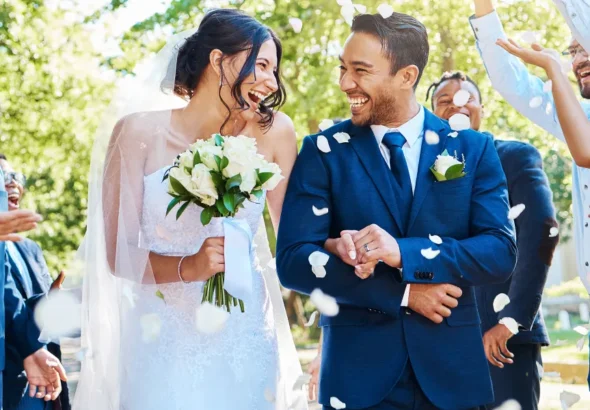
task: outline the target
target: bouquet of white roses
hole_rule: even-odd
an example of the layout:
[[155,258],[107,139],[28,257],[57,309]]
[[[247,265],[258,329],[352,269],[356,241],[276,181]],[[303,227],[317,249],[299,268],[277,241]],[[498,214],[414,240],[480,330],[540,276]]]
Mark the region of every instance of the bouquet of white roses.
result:
[[[189,149],[178,156],[173,165],[165,174],[164,180],[168,179],[168,193],[173,197],[168,206],[167,215],[180,203],[180,206],[176,213],[177,220],[192,202],[202,208],[200,220],[203,225],[209,224],[214,217],[233,218],[244,205],[245,200],[255,201],[262,198],[264,192],[274,189],[283,178],[278,164],[267,162],[262,155],[258,154],[255,139],[244,136],[224,136],[215,133],[210,139],[196,141]],[[224,289],[225,273],[221,272],[209,279],[204,286],[203,300],[218,306],[225,306],[229,313],[231,306],[239,306],[244,313],[244,305],[242,301],[232,296]],[[226,246],[226,262],[228,260]]]

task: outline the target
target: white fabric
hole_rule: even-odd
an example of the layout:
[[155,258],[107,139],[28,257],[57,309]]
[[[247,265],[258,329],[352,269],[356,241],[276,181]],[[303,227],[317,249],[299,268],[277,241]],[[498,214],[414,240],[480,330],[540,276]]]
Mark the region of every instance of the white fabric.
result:
[[590,52],[590,0],[553,0],[556,6],[562,14],[576,39],[586,51]]
[[[74,410],[135,410],[158,409],[193,410],[282,410],[307,408],[304,391],[293,392],[293,385],[302,371],[291,335],[276,272],[268,267],[271,257],[262,216],[264,201],[247,204],[236,217],[246,222],[255,237],[249,263],[254,273],[251,296],[245,298],[245,314],[235,309],[221,331],[212,335],[200,334],[196,328],[196,310],[201,300],[203,283],[157,283],[149,259],[157,255],[161,258],[195,254],[207,237],[224,235],[221,218],[204,227],[200,223],[200,207],[190,205],[179,221],[175,220],[175,211],[165,217],[166,207],[171,198],[162,179],[165,171],[179,153],[188,148],[187,139],[171,129],[171,109],[184,107],[186,102],[165,93],[174,83],[177,44],[192,33],[185,32],[171,40],[151,62],[143,64],[136,77],[125,81],[105,116],[104,124],[99,129],[93,150],[89,192],[88,229],[79,253],[81,260],[80,269],[84,274],[82,320],[82,346],[85,353],[74,403]],[[177,265],[172,267],[172,277],[176,278]]]
[[252,294],[253,283],[253,273],[250,258],[253,236],[253,231],[246,221],[238,218],[223,218],[223,231],[225,239],[224,246],[224,260],[225,268],[224,289],[234,297],[243,300]]
[[[498,38],[507,39],[497,13],[494,12],[480,18],[472,18],[470,21],[475,33],[479,50],[493,86],[514,108],[533,122],[565,143],[565,138],[554,108],[549,116],[545,111],[546,104],[555,105],[552,93],[543,91],[544,81],[531,74],[520,60],[495,44]],[[590,214],[590,169],[582,168],[573,163],[572,171],[573,183],[572,189],[574,232],[577,259],[578,273],[587,290],[590,292]],[[531,108],[529,104],[532,97],[542,96],[544,102],[542,106],[537,108]],[[581,107],[590,119],[590,104],[583,102]]]

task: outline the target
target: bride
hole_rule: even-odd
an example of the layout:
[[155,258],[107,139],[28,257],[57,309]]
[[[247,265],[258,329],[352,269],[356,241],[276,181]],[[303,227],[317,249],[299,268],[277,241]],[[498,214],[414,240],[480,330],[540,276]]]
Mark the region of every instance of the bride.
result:
[[172,409],[177,410],[224,410],[307,409],[305,395],[293,386],[301,372],[274,269],[270,267],[271,258],[262,217],[265,201],[249,202],[236,216],[247,221],[256,238],[251,260],[253,268],[253,292],[245,302],[245,314],[234,308],[222,331],[212,334],[199,333],[195,324],[204,281],[224,270],[223,224],[213,222],[204,228],[200,222],[200,208],[193,203],[177,222],[173,213],[166,218],[166,208],[170,198],[163,176],[178,155],[198,139],[207,138],[213,134],[244,135],[255,139],[260,154],[279,165],[285,178],[265,199],[276,231],[288,178],[297,154],[294,126],[287,116],[276,111],[285,100],[285,91],[280,80],[281,42],[271,30],[240,11],[219,9],[206,14],[197,31],[174,39],[121,90],[106,119],[120,119],[97,137],[93,153],[89,203],[88,231],[80,251],[84,264],[83,347],[85,354],[74,404],[75,409],[120,410]]

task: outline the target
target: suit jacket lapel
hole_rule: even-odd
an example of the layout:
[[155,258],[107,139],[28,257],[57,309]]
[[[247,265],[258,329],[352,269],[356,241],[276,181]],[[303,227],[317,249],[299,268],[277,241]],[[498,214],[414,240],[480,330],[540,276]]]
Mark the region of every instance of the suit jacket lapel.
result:
[[407,228],[408,235],[418,214],[424,200],[435,180],[430,170],[436,159],[436,157],[442,153],[446,144],[447,137],[450,130],[445,123],[429,111],[424,108],[425,114],[424,133],[428,130],[436,132],[439,136],[439,143],[431,145],[424,142],[424,138],[421,140],[423,141],[418,168],[415,190]]
[[31,283],[33,287],[33,294],[41,293],[45,293],[49,291],[50,283],[47,282],[43,276],[43,272],[41,268],[37,262],[34,255],[31,253],[31,249],[25,245],[26,241],[20,242],[14,242],[28,270]]
[[400,232],[403,232],[402,228],[403,226],[396,199],[391,186],[391,172],[384,160],[372,130],[368,127],[359,127],[351,125],[351,135],[350,144],[356,152],[366,172],[372,181],[394,219]]

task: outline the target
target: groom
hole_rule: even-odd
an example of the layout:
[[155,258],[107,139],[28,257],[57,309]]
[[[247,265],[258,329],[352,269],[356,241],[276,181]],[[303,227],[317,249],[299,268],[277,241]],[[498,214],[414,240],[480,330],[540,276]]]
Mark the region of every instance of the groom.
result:
[[[337,300],[340,312],[335,316],[323,315],[320,321],[324,334],[319,401],[329,410],[340,400],[349,409],[444,409],[449,410],[474,409],[493,401],[492,386],[482,343],[473,286],[504,282],[510,275],[517,260],[513,226],[509,219],[505,177],[491,138],[469,129],[455,135],[447,123],[416,103],[415,90],[428,59],[429,46],[425,27],[411,16],[395,13],[386,19],[378,15],[357,15],[341,56],[340,87],[347,94],[353,118],[305,139],[291,177],[283,209],[277,244],[277,271],[284,286],[309,295],[316,287]],[[325,270],[310,267],[310,254],[329,251]],[[459,171],[445,173],[446,164],[464,161],[464,172]],[[446,181],[438,182],[431,167],[447,177]],[[328,213],[318,217],[313,209],[328,208]],[[443,159],[434,163],[445,150],[452,156]]]

